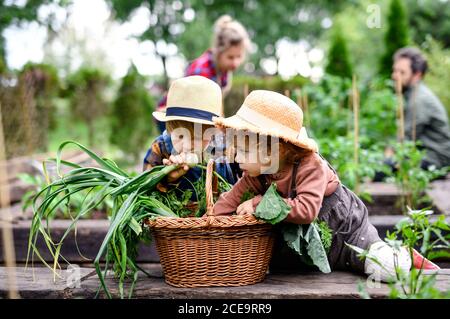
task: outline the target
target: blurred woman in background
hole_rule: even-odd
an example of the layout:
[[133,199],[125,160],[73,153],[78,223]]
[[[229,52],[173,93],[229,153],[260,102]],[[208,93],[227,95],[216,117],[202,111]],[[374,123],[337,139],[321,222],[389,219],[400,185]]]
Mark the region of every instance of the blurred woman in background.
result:
[[[244,61],[250,46],[250,40],[247,32],[241,23],[232,19],[229,15],[224,15],[217,20],[214,25],[214,32],[212,46],[199,57],[191,62],[188,66],[185,72],[185,76],[196,75],[203,76],[212,80],[218,84],[222,88],[223,96],[227,94],[231,88],[232,82],[232,74]],[[164,96],[158,104],[157,111],[165,111],[167,96]],[[162,134],[165,129],[165,123],[157,121],[158,127]]]

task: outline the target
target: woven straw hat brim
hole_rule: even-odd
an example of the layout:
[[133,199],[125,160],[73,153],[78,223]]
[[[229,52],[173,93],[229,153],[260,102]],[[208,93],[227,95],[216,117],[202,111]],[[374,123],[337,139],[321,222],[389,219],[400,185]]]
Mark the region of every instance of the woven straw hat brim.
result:
[[217,125],[238,130],[249,131],[255,133],[264,135],[277,137],[285,141],[301,148],[316,152],[318,151],[318,145],[314,140],[309,138],[295,139],[289,136],[285,135],[280,131],[269,128],[263,129],[250,123],[244,119],[237,115],[235,115],[228,118],[217,117],[213,117],[213,122]]
[[190,122],[203,124],[214,125],[213,121],[204,120],[191,117],[179,116],[166,116],[165,112],[156,111],[152,113],[153,117],[157,119],[159,121],[164,122],[176,120],[180,120]]

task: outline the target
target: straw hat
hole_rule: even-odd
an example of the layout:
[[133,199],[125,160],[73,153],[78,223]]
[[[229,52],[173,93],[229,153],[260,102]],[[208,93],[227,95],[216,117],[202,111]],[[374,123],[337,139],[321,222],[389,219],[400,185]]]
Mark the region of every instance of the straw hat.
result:
[[300,107],[293,101],[289,98],[281,94],[272,91],[262,90],[254,90],[246,98],[238,111],[234,116],[227,118],[214,118],[215,124],[239,130],[246,130],[251,132],[265,135],[278,137],[299,147],[313,151],[318,151],[318,147],[316,142],[308,137],[306,130],[303,126],[303,113]]
[[188,76],[174,81],[169,88],[167,96],[166,108],[165,112],[161,112],[157,111],[152,113],[157,120],[164,122],[174,120],[181,120],[198,123],[214,125],[212,118],[223,114],[222,99],[222,92],[220,86],[212,80],[202,76]]

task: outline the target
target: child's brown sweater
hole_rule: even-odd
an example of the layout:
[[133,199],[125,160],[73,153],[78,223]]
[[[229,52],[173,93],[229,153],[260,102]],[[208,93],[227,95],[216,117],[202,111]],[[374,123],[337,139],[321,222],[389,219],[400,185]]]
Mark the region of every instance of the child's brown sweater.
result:
[[[293,173],[294,165],[292,164],[286,166],[274,174],[269,174],[265,175],[269,183],[276,182],[279,193],[292,208],[285,221],[298,224],[309,224],[318,216],[324,196],[329,196],[334,192],[340,183],[337,175],[330,169],[325,161],[318,154],[314,153],[302,159],[296,175],[296,188],[297,196],[292,199],[288,198],[291,190],[291,177]],[[218,200],[214,208],[215,215],[225,215],[234,213],[240,204],[242,195],[248,190],[258,194],[252,200],[254,208],[258,205],[262,198],[263,188],[258,178],[249,176],[246,173],[229,192],[222,194]]]

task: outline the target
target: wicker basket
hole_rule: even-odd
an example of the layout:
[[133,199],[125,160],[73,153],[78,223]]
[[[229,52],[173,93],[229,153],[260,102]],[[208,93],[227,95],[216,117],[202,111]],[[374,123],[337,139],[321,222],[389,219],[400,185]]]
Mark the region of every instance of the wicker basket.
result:
[[272,254],[274,240],[274,236],[271,225],[256,219],[253,215],[213,216],[212,180],[214,161],[210,161],[207,166],[206,187],[207,211],[206,215],[200,218],[191,217],[181,218],[159,217],[145,222],[152,230],[167,284],[178,287],[238,286],[254,284],[264,280]]

